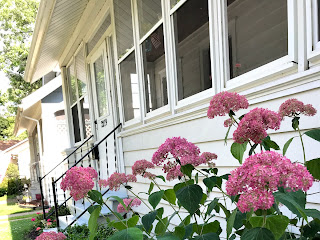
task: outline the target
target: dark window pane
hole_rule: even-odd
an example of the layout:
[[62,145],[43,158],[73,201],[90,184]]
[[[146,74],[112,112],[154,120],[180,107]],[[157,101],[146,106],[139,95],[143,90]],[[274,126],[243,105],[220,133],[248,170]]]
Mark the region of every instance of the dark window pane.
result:
[[98,105],[99,117],[107,115],[108,111],[107,94],[104,65],[103,56],[100,56],[94,63],[94,70],[95,82],[97,98]]
[[229,48],[230,73],[231,78],[233,78],[287,55],[288,53],[288,31],[287,8],[287,0],[263,0],[259,1],[253,0],[239,0],[235,1],[230,1],[227,9],[228,19]]
[[180,100],[205,90],[212,87],[210,53],[209,29],[208,0],[188,0],[185,4],[180,7],[174,14],[175,39],[176,43],[177,61],[178,83],[178,96]]
[[90,116],[89,109],[89,105],[88,100],[86,95],[84,98],[80,100],[80,105],[82,114],[83,130],[85,137],[86,138],[90,136],[91,136],[92,132],[91,129]]
[[149,112],[165,105],[168,103],[167,95],[166,90],[167,92],[167,84],[163,82],[166,81],[165,57],[164,44],[163,27],[162,25],[156,30],[143,42],[142,47],[144,63],[145,79],[146,104],[147,112]]
[[77,94],[76,83],[76,79],[74,69],[74,65],[73,63],[67,68],[68,74],[69,83],[70,91],[70,100],[72,106],[77,100]]
[[79,119],[77,105],[76,105],[71,108],[72,112],[73,125],[74,131],[75,142],[77,142],[81,141],[80,128],[79,123]]
[[122,61],[120,65],[120,69],[122,89],[123,100],[125,120],[126,121],[136,118],[140,116],[140,108],[139,95],[138,78],[136,73],[135,54],[133,51],[126,59]]

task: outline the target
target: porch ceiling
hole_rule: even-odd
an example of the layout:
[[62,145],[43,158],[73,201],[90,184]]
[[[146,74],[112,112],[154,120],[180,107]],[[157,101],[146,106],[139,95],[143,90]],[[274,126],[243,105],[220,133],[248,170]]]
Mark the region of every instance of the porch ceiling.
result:
[[31,45],[24,78],[28,82],[33,82],[35,81],[54,69],[57,65],[59,59],[67,45],[87,5],[90,0],[42,0],[40,3]]

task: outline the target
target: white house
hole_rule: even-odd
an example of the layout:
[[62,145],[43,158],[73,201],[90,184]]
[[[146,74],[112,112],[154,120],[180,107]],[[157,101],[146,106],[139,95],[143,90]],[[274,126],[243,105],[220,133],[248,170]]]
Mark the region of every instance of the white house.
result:
[[[226,130],[223,126],[224,117],[208,120],[206,114],[211,96],[222,91],[235,91],[246,96],[251,104],[250,108],[265,107],[277,111],[281,103],[293,97],[313,105],[319,111],[315,117],[301,117],[301,127],[302,131],[320,127],[319,113],[320,107],[320,28],[318,1],[313,0],[157,0],[48,0],[41,1],[25,74],[25,81],[33,82],[58,65],[62,73],[62,84],[70,145],[70,151],[85,141],[92,133],[94,137],[88,141],[93,144],[102,139],[121,122],[123,127],[116,129],[116,138],[111,137],[104,143],[99,145],[99,175],[105,178],[115,171],[131,172],[131,167],[136,160],[143,159],[150,160],[153,153],[168,137],[181,136],[196,144],[203,151],[215,152],[218,156],[216,164],[221,173],[227,173],[239,165],[223,142]],[[290,121],[286,121],[276,133],[270,132],[271,136],[282,146],[294,133]],[[299,141],[293,141],[288,157],[294,160],[302,161]],[[311,141],[306,143],[308,159],[319,157],[319,144]],[[320,194],[315,194],[307,200],[313,208],[320,208]],[[137,189],[146,189],[148,182],[143,179],[132,185]],[[320,187],[317,183],[311,191],[319,191]],[[148,210],[141,208],[140,212],[144,213]],[[156,172],[162,173],[159,167]]]

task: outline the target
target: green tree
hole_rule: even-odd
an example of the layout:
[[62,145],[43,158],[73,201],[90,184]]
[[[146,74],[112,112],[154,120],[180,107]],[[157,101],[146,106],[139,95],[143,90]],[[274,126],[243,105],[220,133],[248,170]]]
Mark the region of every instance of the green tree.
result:
[[[0,93],[0,105],[6,106],[6,110],[2,117],[0,120],[0,137],[8,139],[14,138],[12,134],[14,123],[11,117],[15,116],[18,104],[20,104],[22,99],[37,89],[41,86],[41,80],[33,84],[28,83],[23,80],[29,48],[31,42],[31,38],[34,27],[39,1],[37,0],[0,0],[0,71],[3,71],[10,80],[10,88],[4,93]],[[5,125],[6,130],[3,127],[5,123],[9,125]],[[4,118],[8,118],[5,121]]]

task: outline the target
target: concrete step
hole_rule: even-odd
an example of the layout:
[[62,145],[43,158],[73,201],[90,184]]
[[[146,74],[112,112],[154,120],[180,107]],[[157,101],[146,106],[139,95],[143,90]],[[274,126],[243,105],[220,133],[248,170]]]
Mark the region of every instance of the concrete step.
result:
[[[63,229],[64,229],[76,219],[76,217],[72,215],[67,215],[69,216],[60,216],[59,219],[60,228]],[[86,218],[80,217],[82,218],[77,219],[75,223],[72,225],[85,225],[83,224],[87,225],[88,222]]]

